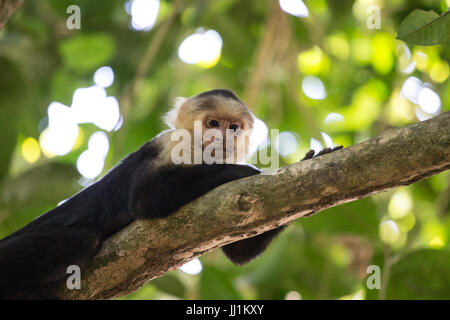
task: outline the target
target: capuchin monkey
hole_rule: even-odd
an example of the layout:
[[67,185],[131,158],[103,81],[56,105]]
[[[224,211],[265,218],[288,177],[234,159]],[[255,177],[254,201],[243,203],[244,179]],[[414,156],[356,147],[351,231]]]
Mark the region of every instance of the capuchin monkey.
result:
[[[252,166],[243,164],[248,156],[249,136],[253,128],[254,116],[244,103],[230,90],[219,89],[205,92],[193,97],[177,99],[175,107],[165,115],[164,119],[170,129],[163,132],[126,157],[100,180],[78,193],[56,208],[42,215],[23,228],[0,240],[0,298],[20,298],[23,292],[38,292],[67,276],[66,270],[69,265],[86,266],[97,253],[106,239],[137,219],[163,219],[181,207],[220,185],[230,181],[258,174],[259,170]],[[280,227],[256,236],[226,245],[221,249],[233,263],[240,265],[245,264],[263,252],[270,242],[284,227]],[[209,138],[195,142],[196,128],[204,132],[211,130],[216,133]],[[185,136],[188,132],[188,146],[180,151],[180,141],[173,138]],[[210,159],[198,159],[198,149],[201,155],[209,149],[209,156],[215,159],[215,163],[208,164]],[[330,152],[342,147],[324,149],[318,155]],[[315,151],[309,151],[304,159],[312,158]]]

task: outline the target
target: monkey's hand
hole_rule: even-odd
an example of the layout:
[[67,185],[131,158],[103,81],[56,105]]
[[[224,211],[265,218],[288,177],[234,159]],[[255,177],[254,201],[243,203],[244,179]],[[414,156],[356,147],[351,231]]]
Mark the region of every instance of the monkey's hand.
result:
[[344,147],[342,145],[332,148],[325,148],[315,155],[315,151],[313,150],[308,151],[304,158],[301,161],[307,160],[313,158],[329,153],[342,149]]

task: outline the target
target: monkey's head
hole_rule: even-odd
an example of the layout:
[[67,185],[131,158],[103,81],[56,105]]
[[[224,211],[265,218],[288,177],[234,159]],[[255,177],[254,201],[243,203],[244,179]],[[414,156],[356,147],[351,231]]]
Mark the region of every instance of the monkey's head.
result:
[[192,137],[198,136],[194,141],[201,141],[202,150],[206,155],[209,151],[214,158],[216,150],[222,150],[223,159],[230,163],[237,163],[244,162],[248,154],[249,142],[249,137],[253,128],[254,116],[245,104],[232,91],[223,89],[216,89],[188,98],[177,98],[173,109],[164,116],[164,120],[169,127],[173,129],[185,129],[189,131]]

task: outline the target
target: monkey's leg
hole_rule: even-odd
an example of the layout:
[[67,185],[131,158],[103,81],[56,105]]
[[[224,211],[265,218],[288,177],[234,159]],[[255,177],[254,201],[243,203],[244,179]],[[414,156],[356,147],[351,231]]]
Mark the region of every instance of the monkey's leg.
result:
[[101,242],[94,232],[88,230],[63,228],[52,227],[41,230],[30,230],[30,232],[18,235],[4,241],[0,242],[0,297],[7,298],[14,298],[16,294],[23,290],[44,288],[47,284],[61,279],[67,275],[67,267],[71,265],[76,265],[81,267],[98,252]]
[[227,257],[234,263],[240,265],[247,263],[262,253],[273,239],[275,237],[284,229],[284,226],[271,230],[256,236],[229,244],[222,247],[222,250]]

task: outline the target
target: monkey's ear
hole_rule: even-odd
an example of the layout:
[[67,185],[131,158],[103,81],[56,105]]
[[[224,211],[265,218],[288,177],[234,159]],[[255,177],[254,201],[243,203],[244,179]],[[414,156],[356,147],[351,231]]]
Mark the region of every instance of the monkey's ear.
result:
[[170,127],[168,128],[174,129],[176,128],[175,123],[181,107],[187,99],[188,98],[181,97],[177,97],[174,103],[174,107],[163,116],[163,121]]

